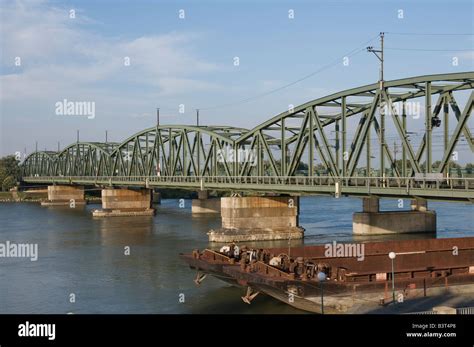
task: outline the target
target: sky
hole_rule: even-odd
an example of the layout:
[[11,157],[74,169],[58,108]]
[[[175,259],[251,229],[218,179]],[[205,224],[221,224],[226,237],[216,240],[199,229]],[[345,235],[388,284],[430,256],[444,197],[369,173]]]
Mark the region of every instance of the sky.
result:
[[[200,108],[200,124],[237,126],[251,128],[287,109],[289,104],[297,105],[338,91],[376,82],[378,78],[378,60],[363,49],[368,45],[378,46],[378,34],[385,31],[385,80],[421,75],[468,71],[474,70],[473,2],[460,0],[440,1],[380,1],[153,1],[48,1],[44,0],[18,1],[1,0],[0,44],[1,50],[0,75],[0,157],[17,151],[31,153],[38,142],[38,149],[56,150],[58,145],[62,148],[75,141],[78,129],[81,141],[104,141],[106,129],[109,141],[120,142],[135,133],[155,124],[155,109],[160,106],[161,124],[195,124],[195,108]],[[57,114],[57,102],[68,100],[94,102],[94,117]],[[269,95],[253,98],[291,83],[316,71],[313,76]],[[346,66],[342,59],[355,50]],[[418,35],[427,33],[458,34],[454,35]]]

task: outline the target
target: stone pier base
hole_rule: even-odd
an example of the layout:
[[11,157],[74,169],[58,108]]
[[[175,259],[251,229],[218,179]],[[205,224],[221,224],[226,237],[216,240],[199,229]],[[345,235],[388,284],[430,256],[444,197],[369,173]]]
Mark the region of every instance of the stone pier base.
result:
[[192,199],[192,214],[217,214],[221,212],[221,200],[218,198],[209,198],[206,190],[198,191],[198,199]]
[[221,212],[221,202],[219,198],[210,198],[212,199],[201,200],[197,199],[193,199],[192,202],[192,213],[195,214],[217,214]]
[[413,200],[411,205],[412,211],[379,211],[379,204],[377,198],[364,198],[363,206],[364,206],[363,212],[356,212],[353,216],[353,233],[356,235],[374,235],[391,234],[414,233],[432,233],[436,232],[436,212],[428,210],[426,201],[422,200]]
[[84,196],[84,188],[81,186],[52,185],[47,187],[47,200],[41,202],[41,206],[67,206],[73,208],[77,206],[84,206],[86,203]]
[[215,230],[211,230],[208,234],[210,242],[229,242],[248,241],[267,240],[300,239],[304,237],[304,229],[298,226],[299,205],[299,201],[298,197],[225,197],[221,199],[221,206],[222,228]]
[[23,191],[22,192],[26,198],[40,199],[44,199],[47,200],[48,198],[48,189],[46,188],[31,188]]
[[92,213],[94,217],[104,217],[127,216],[150,216],[154,215],[155,211],[151,206],[152,204],[152,193],[150,189],[141,189],[137,190],[125,189],[102,189],[102,210],[94,210]]

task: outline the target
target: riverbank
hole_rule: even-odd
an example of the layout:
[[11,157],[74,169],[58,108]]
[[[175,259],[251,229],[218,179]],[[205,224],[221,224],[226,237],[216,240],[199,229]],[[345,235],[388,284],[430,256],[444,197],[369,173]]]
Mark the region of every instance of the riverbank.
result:
[[[44,200],[46,200],[46,197],[37,197],[31,196],[27,193],[19,192],[16,193],[17,197],[14,197],[11,192],[0,192],[0,203],[39,203]],[[85,199],[87,203],[100,203],[102,198],[95,196],[90,196],[86,195]]]

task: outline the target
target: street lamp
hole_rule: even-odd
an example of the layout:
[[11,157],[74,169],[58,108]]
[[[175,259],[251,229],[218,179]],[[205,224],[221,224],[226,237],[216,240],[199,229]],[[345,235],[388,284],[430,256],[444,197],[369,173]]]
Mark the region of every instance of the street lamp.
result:
[[394,260],[396,257],[396,253],[394,252],[390,252],[388,255],[391,260],[392,268],[392,295],[393,303],[395,303],[395,291],[394,274]]
[[323,292],[323,283],[326,279],[326,274],[323,272],[319,272],[317,275],[317,277],[320,283],[321,295],[321,314],[324,314],[324,309]]

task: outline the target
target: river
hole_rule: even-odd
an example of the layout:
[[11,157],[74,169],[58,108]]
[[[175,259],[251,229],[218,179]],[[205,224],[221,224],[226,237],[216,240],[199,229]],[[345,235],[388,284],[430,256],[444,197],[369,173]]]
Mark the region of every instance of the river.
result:
[[[38,261],[32,261],[28,258],[0,258],[0,313],[231,313],[302,313],[271,298],[260,295],[248,306],[239,297],[244,294],[243,289],[232,287],[209,276],[198,288],[193,281],[195,273],[178,258],[178,253],[210,247],[206,234],[209,229],[220,227],[219,215],[195,216],[191,215],[191,201],[186,199],[184,208],[180,208],[179,200],[165,200],[160,205],[156,205],[157,212],[155,217],[116,217],[104,219],[93,219],[90,212],[101,205],[88,205],[84,208],[43,207],[34,203],[0,203],[0,242],[38,243]],[[361,210],[361,200],[354,198],[302,197],[300,209],[300,225],[306,229],[305,244],[323,243],[335,241],[365,241],[369,238],[352,237],[352,212]],[[438,217],[438,231],[436,235],[411,235],[402,237],[447,237],[474,236],[474,205],[457,203],[429,202],[429,208],[436,210]],[[382,200],[381,209],[398,209],[398,200]],[[289,241],[273,242],[261,242],[262,246],[287,246]],[[404,209],[409,208],[409,201],[404,201]],[[299,245],[301,241],[292,240],[292,245]],[[383,239],[374,237],[369,240]]]

